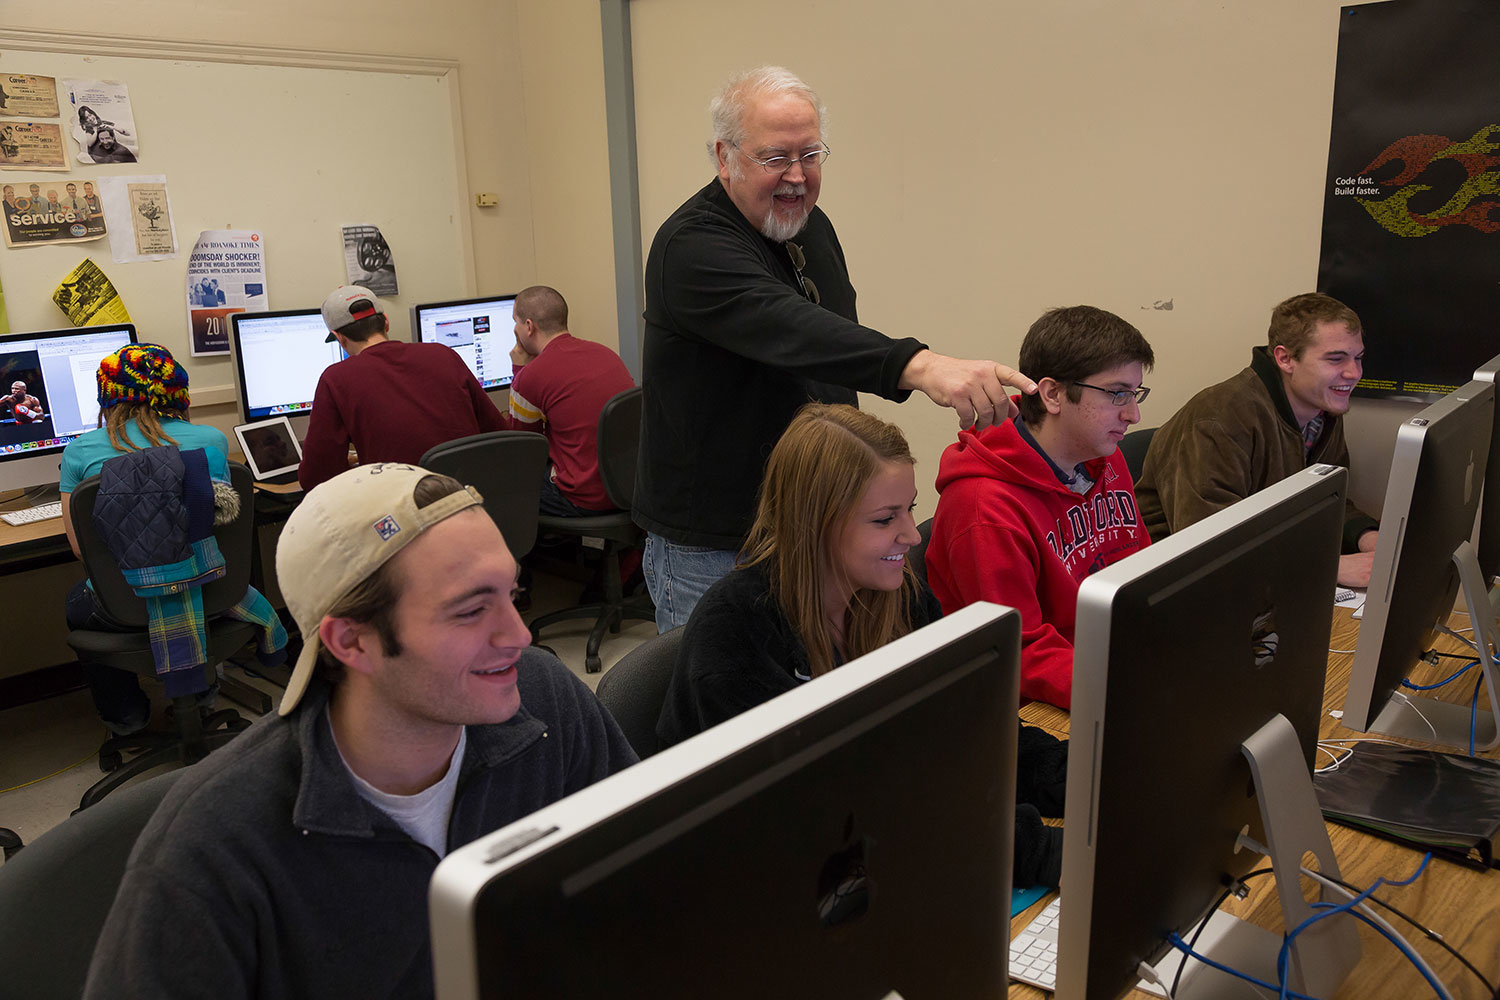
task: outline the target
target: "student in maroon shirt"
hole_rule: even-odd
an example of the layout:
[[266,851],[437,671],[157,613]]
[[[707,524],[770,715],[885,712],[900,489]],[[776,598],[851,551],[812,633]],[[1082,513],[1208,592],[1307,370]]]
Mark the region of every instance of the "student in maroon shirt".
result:
[[602,485],[598,465],[597,428],[601,409],[611,397],[634,386],[633,379],[616,353],[607,346],[574,337],[568,330],[568,307],[562,295],[548,286],[532,286],[518,294],[513,304],[516,344],[511,353],[514,373],[506,425],[514,429],[542,431],[549,441],[549,471],[542,488],[541,513],[556,516],[581,516],[615,509]]
[[306,491],[348,469],[348,448],[352,442],[361,464],[380,462],[417,464],[424,453],[436,444],[481,432],[507,429],[506,422],[458,354],[445,345],[388,340],[389,324],[386,308],[374,294],[361,286],[342,286],[329,295],[321,309],[331,342],[337,340],[350,357],[324,370],[316,389],[298,477]]

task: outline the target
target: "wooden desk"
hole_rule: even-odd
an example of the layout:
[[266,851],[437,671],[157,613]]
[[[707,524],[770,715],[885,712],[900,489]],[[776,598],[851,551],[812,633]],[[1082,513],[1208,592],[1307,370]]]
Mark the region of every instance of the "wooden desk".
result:
[[[1382,888],[1377,895],[1437,931],[1493,982],[1500,982],[1500,871],[1478,871],[1434,859],[1420,878],[1412,886]],[[1360,923],[1361,961],[1336,996],[1342,998],[1403,998],[1433,995],[1422,976],[1387,939]],[[1327,825],[1344,881],[1364,888],[1381,876],[1396,879],[1409,876],[1421,859],[1420,852],[1331,822]],[[1457,1000],[1490,1000],[1478,979],[1445,951],[1399,919],[1385,913],[1395,927],[1429,963]],[[1327,712],[1342,709],[1353,659],[1352,653],[1330,653],[1320,739],[1357,739],[1364,735],[1347,729]],[[1231,899],[1225,911],[1274,931],[1283,930],[1273,877],[1267,876],[1251,882],[1252,892],[1243,902]],[[1022,720],[1066,737],[1070,720],[1066,712],[1034,702],[1021,710]],[[1354,650],[1360,624],[1347,609],[1335,609],[1330,650]],[[1444,660],[1441,668],[1423,665],[1410,676],[1418,683],[1431,683],[1448,675],[1461,661]],[[1425,695],[1466,704],[1473,683],[1459,682]],[[1049,895],[1012,920],[1011,932],[1014,937],[1053,897]],[[1051,995],[1013,981],[1008,994],[1014,998],[1043,998]],[[1445,638],[1436,643],[1439,650],[1458,653],[1464,650],[1456,640]],[[1468,626],[1467,615],[1454,615],[1451,625],[1456,629]],[[1148,998],[1151,994],[1131,990],[1131,998]],[[1314,892],[1304,879],[1304,894],[1313,899]],[[1500,760],[1500,750],[1482,755]],[[1320,753],[1320,766],[1328,761]]]

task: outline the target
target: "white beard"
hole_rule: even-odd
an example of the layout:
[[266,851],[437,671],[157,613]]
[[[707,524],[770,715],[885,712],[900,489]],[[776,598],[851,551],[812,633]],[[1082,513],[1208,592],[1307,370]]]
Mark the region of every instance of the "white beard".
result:
[[768,211],[759,228],[763,235],[776,242],[784,242],[797,236],[805,227],[809,215],[809,211],[802,211],[792,218],[786,218],[778,217],[774,207]]
[[[762,222],[760,230],[766,237],[778,242],[784,242],[797,236],[805,226],[811,210],[805,208],[792,218],[781,217],[777,215],[774,199],[772,204]],[[773,200],[776,195],[792,195],[805,196],[807,189],[805,184],[781,183],[773,193]]]

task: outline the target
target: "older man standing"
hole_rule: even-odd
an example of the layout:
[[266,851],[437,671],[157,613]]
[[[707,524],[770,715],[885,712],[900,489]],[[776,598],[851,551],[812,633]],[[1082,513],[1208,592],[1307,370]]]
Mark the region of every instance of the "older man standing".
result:
[[812,401],[856,403],[859,390],[902,402],[914,389],[957,411],[962,425],[987,426],[1013,412],[1005,385],[1034,392],[1034,382],[1004,365],[940,356],[913,338],[893,339],[860,324],[842,248],[828,216],[815,207],[829,150],[823,138],[824,110],[815,92],[787,69],[765,66],[730,79],[710,105],[715,135],[710,147],[718,176],[679,208],[657,231],[647,260],[641,457],[633,507],[635,521],[648,532],[644,569],[662,631],[683,623],[706,588],[730,569],[749,526],[766,457],[800,405]]

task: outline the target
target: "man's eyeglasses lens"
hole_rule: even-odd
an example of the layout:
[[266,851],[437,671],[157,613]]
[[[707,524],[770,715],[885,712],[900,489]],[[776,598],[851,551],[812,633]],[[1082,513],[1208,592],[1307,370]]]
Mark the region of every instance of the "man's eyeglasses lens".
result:
[[1112,404],[1116,406],[1124,406],[1133,399],[1138,404],[1143,403],[1149,395],[1151,388],[1144,386],[1134,389],[1113,390],[1076,381],[1072,383],[1078,387],[1091,389],[1110,395]]
[[762,160],[736,146],[746,157],[759,164],[770,174],[781,174],[790,169],[793,163],[801,163],[804,170],[817,169],[831,154],[831,150],[825,146],[820,148],[808,151],[797,157],[777,156]]

